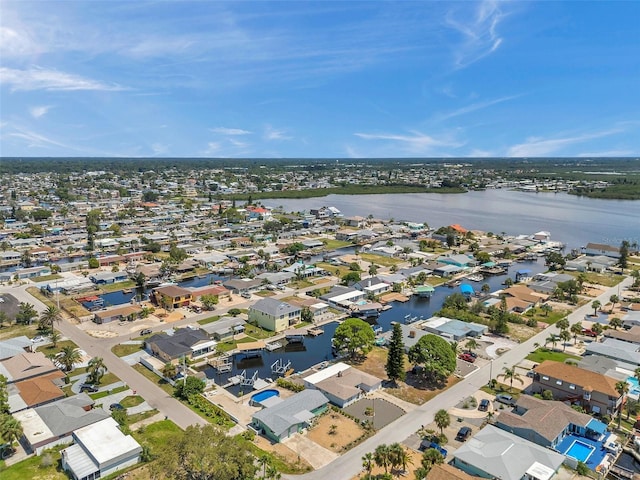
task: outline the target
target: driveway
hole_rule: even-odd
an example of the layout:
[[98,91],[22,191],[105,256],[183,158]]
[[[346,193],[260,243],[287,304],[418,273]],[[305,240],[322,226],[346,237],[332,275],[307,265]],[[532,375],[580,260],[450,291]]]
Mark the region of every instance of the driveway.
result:
[[282,443],[306,460],[314,469],[319,469],[330,463],[340,455],[331,451],[315,443],[300,433],[295,433],[283,441]]

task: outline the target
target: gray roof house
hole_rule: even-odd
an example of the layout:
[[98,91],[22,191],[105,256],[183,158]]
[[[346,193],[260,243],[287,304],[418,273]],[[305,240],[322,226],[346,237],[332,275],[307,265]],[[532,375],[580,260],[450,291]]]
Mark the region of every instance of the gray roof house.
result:
[[585,355],[598,355],[610,358],[615,360],[620,364],[625,364],[628,366],[632,366],[631,371],[640,366],[640,345],[635,344],[612,338],[605,338],[601,343],[591,342],[586,345]]
[[39,454],[45,449],[59,444],[70,443],[72,432],[78,429],[102,420],[110,416],[104,409],[91,409],[95,402],[84,393],[76,395],[59,400],[39,407],[27,409],[13,414],[15,418],[21,422],[23,429],[23,437],[31,450]]
[[326,396],[317,390],[305,390],[281,401],[272,402],[270,406],[252,415],[252,423],[255,428],[263,433],[271,440],[278,442],[307,427],[317,415],[325,411],[329,402]]
[[487,425],[474,436],[453,453],[453,460],[452,465],[472,475],[488,478],[498,478],[502,480],[550,480],[556,473],[565,459],[563,455],[535,444],[491,425]]
[[201,329],[205,331],[210,337],[216,340],[224,340],[232,337],[236,334],[244,332],[246,322],[241,318],[225,316],[214,322],[209,323],[202,326]]
[[301,307],[292,305],[283,301],[272,298],[263,298],[249,308],[248,317],[250,322],[255,322],[261,327],[271,331],[280,332],[299,322],[301,314]]
[[165,333],[156,334],[145,340],[145,347],[158,357],[166,362],[174,362],[182,357],[196,357],[208,353],[214,349],[217,343],[209,338],[208,334],[201,329],[182,328],[174,331],[172,335]]
[[28,337],[24,336],[20,336],[0,341],[0,361],[28,351],[32,350],[33,343]]

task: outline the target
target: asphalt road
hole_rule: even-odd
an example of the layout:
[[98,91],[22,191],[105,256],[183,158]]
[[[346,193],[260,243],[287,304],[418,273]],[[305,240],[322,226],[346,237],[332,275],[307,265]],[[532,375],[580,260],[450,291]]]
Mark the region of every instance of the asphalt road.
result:
[[[423,425],[431,423],[436,412],[443,408],[447,410],[474,393],[481,387],[489,383],[491,370],[494,377],[501,371],[504,366],[511,366],[517,364],[529,354],[534,348],[534,343],[544,344],[545,338],[552,332],[559,332],[556,328],[552,326],[537,334],[533,337],[505,353],[491,364],[486,365],[467,378],[440,394],[435,398],[380,430],[377,434],[363,442],[321,469],[302,475],[286,475],[282,478],[311,480],[340,479],[347,479],[351,478],[363,470],[361,457],[369,452],[373,452],[378,445],[401,442],[416,431]],[[592,312],[591,301],[570,314],[568,318],[571,323],[584,320],[585,315]],[[619,290],[632,283],[632,278],[626,278],[620,286],[613,287],[597,297],[603,305],[607,303],[611,295],[617,294]]]

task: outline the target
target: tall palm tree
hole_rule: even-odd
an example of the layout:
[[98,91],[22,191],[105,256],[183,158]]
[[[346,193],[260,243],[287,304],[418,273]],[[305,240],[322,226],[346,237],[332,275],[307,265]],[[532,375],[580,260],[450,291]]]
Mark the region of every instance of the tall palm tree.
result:
[[450,416],[445,409],[440,409],[435,413],[434,420],[437,426],[440,430],[442,436],[443,433],[443,429],[448,427],[451,421]]
[[469,350],[472,351],[478,348],[479,346],[478,342],[474,339],[472,338],[466,341],[465,347]]
[[268,455],[264,454],[258,458],[258,463],[263,469],[263,478],[266,478],[266,472],[267,466],[271,465],[270,464],[270,459]]
[[382,444],[375,448],[374,455],[374,460],[376,464],[380,467],[384,468],[385,474],[388,473],[388,469],[390,462],[390,448],[387,444]]
[[550,343],[553,345],[553,349],[555,350],[556,345],[558,341],[558,336],[554,334],[550,334],[545,340],[545,346]]
[[[629,384],[625,381],[620,381],[615,384],[615,388],[618,393],[623,397],[628,393],[629,389]],[[621,406],[618,411],[618,428],[620,428],[621,417],[622,413],[622,406]]]
[[583,327],[582,328],[582,323],[579,321],[571,325],[570,330],[574,337],[574,346],[577,342],[577,335],[582,333]]
[[565,351],[567,342],[571,339],[571,333],[567,330],[562,330],[559,335],[559,337],[563,342],[563,351]]
[[100,357],[93,357],[89,362],[87,371],[89,372],[89,376],[91,383],[95,384],[99,384],[101,379],[104,374],[106,370],[103,359]]
[[547,317],[548,315],[552,310],[552,308],[550,304],[545,303],[540,306],[540,309],[544,312],[544,316]]
[[613,330],[617,330],[617,328],[622,327],[623,324],[621,319],[617,317],[614,317],[609,320],[609,325],[615,329]]
[[362,464],[367,473],[367,478],[371,477],[371,473],[373,466],[374,462],[374,458],[373,453],[369,452],[362,457]]
[[59,362],[64,366],[65,371],[69,372],[72,370],[75,363],[79,363],[81,359],[81,355],[79,350],[71,345],[68,345],[62,348],[62,354],[59,358]]
[[421,464],[425,472],[428,473],[434,465],[443,463],[444,459],[443,455],[437,450],[432,448],[430,448],[424,451],[421,461]]
[[516,380],[522,384],[524,383],[521,377],[514,367],[509,368],[505,366],[503,369],[503,373],[499,374],[498,376],[510,381],[510,392],[513,386],[513,381]]
[[598,335],[602,334],[603,330],[603,326],[599,323],[595,322],[591,327],[591,330],[597,335]]
[[59,342],[62,337],[62,334],[58,331],[54,329],[52,329],[50,334],[49,337],[52,343],[52,345],[55,349],[57,347],[57,343]]
[[618,295],[614,295],[616,294],[612,295],[611,294],[610,300],[612,304],[611,311],[613,312],[614,309],[616,304],[617,303],[619,302],[619,298]]
[[47,330],[53,331],[53,324],[59,322],[61,318],[60,315],[60,310],[54,305],[49,305],[46,310],[41,313],[39,323],[43,330]]
[[598,300],[594,300],[591,304],[591,308],[595,309],[594,310],[594,317],[597,316],[597,312],[600,307],[601,307],[601,302]]
[[0,437],[11,444],[19,441],[23,434],[23,429],[21,423],[10,414],[3,414],[0,418]]

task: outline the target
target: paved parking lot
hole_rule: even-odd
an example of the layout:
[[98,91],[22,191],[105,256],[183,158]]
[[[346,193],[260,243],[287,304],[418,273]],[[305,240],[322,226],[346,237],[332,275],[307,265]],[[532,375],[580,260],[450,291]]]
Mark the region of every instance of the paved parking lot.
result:
[[14,319],[19,310],[19,305],[20,301],[16,297],[9,293],[0,293],[0,299],[3,299],[0,302],[0,311],[5,312],[10,319]]

